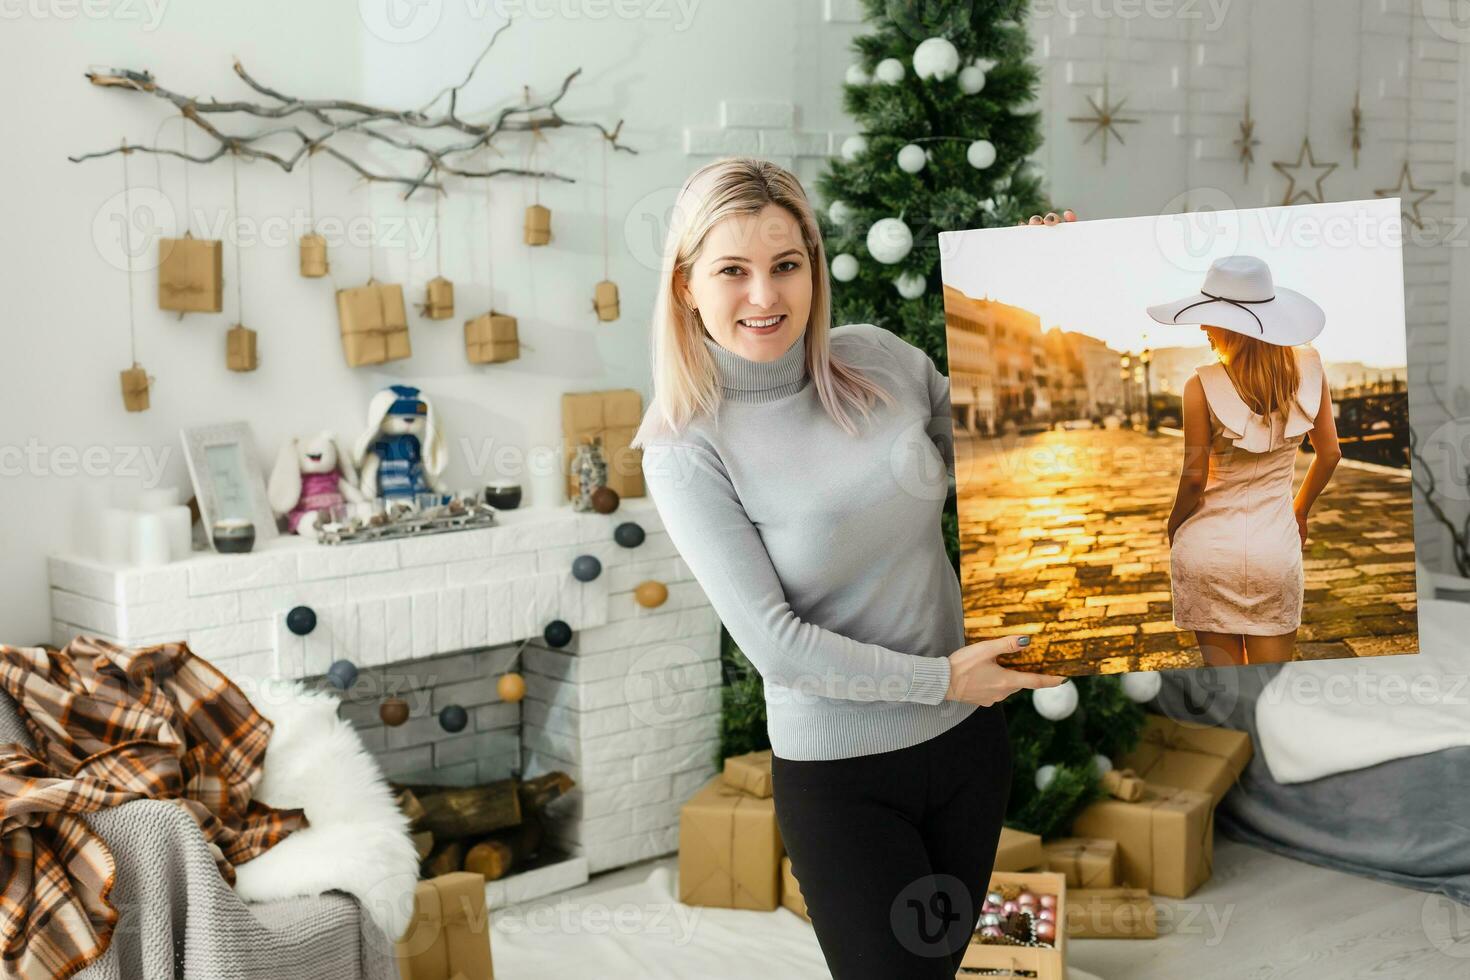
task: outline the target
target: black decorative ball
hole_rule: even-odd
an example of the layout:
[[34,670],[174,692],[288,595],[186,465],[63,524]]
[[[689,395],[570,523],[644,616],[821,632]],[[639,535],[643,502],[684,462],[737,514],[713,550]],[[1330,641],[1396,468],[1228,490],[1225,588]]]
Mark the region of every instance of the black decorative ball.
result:
[[630,521],[619,524],[615,529],[614,536],[616,543],[625,548],[635,548],[642,544],[645,539],[645,532],[639,524]]
[[439,714],[439,723],[444,730],[453,733],[463,730],[468,723],[468,714],[465,708],[456,704],[451,704],[442,709]]
[[558,619],[552,621],[545,627],[543,635],[546,642],[553,648],[559,648],[564,646],[572,639],[572,629],[566,622]]
[[349,660],[341,659],[332,663],[327,672],[327,678],[331,684],[340,690],[346,691],[354,684],[359,672],[357,666]]
[[580,555],[574,561],[572,567],[572,575],[581,582],[589,582],[597,578],[600,574],[602,569],[601,563],[594,555]]
[[300,636],[305,636],[313,631],[317,623],[317,618],[313,609],[305,605],[292,608],[286,615],[286,625],[293,634]]

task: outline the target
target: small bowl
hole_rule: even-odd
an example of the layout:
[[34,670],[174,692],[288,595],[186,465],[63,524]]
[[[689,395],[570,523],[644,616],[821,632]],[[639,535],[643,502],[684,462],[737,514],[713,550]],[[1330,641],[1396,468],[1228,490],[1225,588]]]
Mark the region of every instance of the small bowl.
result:
[[256,532],[253,523],[242,518],[223,518],[213,522],[212,540],[216,551],[222,553],[245,553],[251,551],[255,542]]
[[518,508],[522,498],[522,488],[518,483],[510,482],[497,482],[486,485],[484,493],[485,502],[489,505],[498,509],[506,510]]

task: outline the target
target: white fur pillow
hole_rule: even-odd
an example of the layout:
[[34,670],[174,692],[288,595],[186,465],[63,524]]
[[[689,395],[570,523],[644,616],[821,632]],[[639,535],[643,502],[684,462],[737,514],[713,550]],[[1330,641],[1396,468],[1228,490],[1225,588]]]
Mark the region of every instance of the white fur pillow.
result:
[[331,693],[308,691],[297,681],[274,681],[263,684],[251,703],[275,726],[265,757],[257,798],[276,808],[303,808],[310,826],[296,831],[257,858],[237,866],[236,891],[247,902],[261,902],[338,890],[354,896],[390,940],[401,938],[411,919],[419,861],[408,832],[408,820],[400,811],[375,759],[366,750],[351,723],[337,717],[339,699]]

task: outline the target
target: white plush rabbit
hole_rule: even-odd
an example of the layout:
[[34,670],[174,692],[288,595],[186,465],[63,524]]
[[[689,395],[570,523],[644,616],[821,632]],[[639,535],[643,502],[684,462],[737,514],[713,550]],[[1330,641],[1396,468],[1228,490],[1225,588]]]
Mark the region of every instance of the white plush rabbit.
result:
[[356,475],[351,462],[338,446],[332,433],[324,430],[310,437],[290,439],[280,450],[269,481],[268,498],[274,512],[287,518],[288,531],[315,539],[325,518],[322,512],[345,501],[360,502],[363,498],[356,485]]
[[443,438],[432,405],[419,389],[408,385],[393,385],[376,394],[369,406],[367,428],[356,443],[353,458],[360,471],[362,493],[369,498],[412,498],[415,493],[444,492],[440,478],[447,461]]

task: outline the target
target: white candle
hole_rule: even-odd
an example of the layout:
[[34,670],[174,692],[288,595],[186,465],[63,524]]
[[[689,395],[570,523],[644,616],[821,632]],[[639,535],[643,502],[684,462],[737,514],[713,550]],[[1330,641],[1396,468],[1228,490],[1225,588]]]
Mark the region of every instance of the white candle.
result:
[[131,515],[131,558],[133,566],[148,567],[165,564],[169,561],[170,553],[169,539],[163,515],[157,512],[136,512]]
[[158,488],[146,489],[140,492],[138,506],[140,510],[148,512],[162,511],[169,507],[179,505],[179,487]]
[[185,505],[176,505],[163,509],[162,514],[168,538],[170,558],[176,561],[190,557],[192,553],[192,538],[191,515],[189,507]]
[[565,474],[563,470],[561,453],[559,447],[537,446],[528,453],[527,464],[529,475],[531,506],[539,508],[559,507],[566,502]]
[[131,559],[132,533],[131,523],[132,511],[117,507],[108,507],[101,513],[101,524],[100,557],[112,564],[128,564]]

